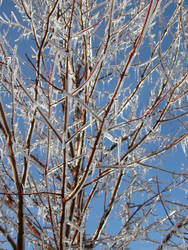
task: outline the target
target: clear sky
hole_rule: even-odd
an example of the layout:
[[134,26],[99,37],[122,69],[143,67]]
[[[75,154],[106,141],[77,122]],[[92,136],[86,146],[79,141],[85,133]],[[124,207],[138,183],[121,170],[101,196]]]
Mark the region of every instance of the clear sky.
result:
[[[163,159],[159,159],[159,161],[161,165],[165,169],[172,170],[177,170],[180,172],[183,165],[186,167],[188,166],[188,158],[183,152],[181,145],[178,145],[175,151],[167,153],[167,154]],[[3,2],[0,8],[0,15],[1,17],[4,12],[10,19],[11,15],[11,11],[15,11],[14,6],[14,4],[9,0],[3,0]],[[23,46],[19,47],[19,50],[20,56],[24,57],[24,54],[30,52],[31,48],[32,41],[29,42],[25,39],[22,40],[18,42],[23,44]],[[111,218],[111,222],[107,227],[109,231],[114,232],[118,232],[119,221],[118,220],[115,214],[112,211]],[[95,229],[97,224],[98,218],[100,218],[100,214],[92,214],[93,211],[91,209],[91,214],[89,224],[87,225],[90,233],[91,232],[92,233],[94,229]],[[152,175],[157,174],[160,181],[164,181],[165,183],[165,178],[168,178],[168,175],[164,173],[157,170],[153,170],[148,174],[148,178],[149,180],[151,174]],[[148,248],[148,244],[145,244],[142,242],[138,243],[133,243],[131,249],[132,250],[139,248],[141,250],[148,250],[152,248]],[[187,202],[187,196],[185,190],[179,190],[179,192],[175,194],[177,195],[177,200],[181,199],[185,201],[186,204]],[[13,29],[12,32],[8,35],[9,39],[9,41],[12,41],[12,45],[16,43],[16,33]],[[98,207],[98,211],[101,211],[103,208],[103,202],[101,202],[95,203],[95,199],[91,205],[92,206],[94,206],[96,212],[96,207]],[[158,213],[164,213],[162,206],[158,209]],[[4,27],[0,26],[0,34],[3,30],[4,32]],[[161,240],[163,239],[166,234],[162,234],[161,236]],[[165,13],[168,15],[171,13]],[[170,129],[167,126],[167,130]],[[155,246],[153,249],[155,249],[156,245]],[[160,188],[162,189],[162,185]],[[186,190],[187,186],[185,186]],[[99,249],[101,248],[97,248],[95,249]],[[181,163],[182,165],[179,164]],[[157,192],[157,187],[156,190]],[[155,236],[158,237],[160,236]]]

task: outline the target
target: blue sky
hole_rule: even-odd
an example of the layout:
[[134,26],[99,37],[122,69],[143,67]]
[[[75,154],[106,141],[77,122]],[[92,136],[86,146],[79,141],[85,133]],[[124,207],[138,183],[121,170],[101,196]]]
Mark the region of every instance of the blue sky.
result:
[[[181,172],[181,168],[184,164],[184,167],[188,166],[188,159],[183,152],[181,147],[182,146],[178,145],[175,151],[166,153],[168,154],[162,159],[159,159],[160,165],[165,169],[171,170],[175,170]],[[30,54],[32,41],[28,42],[25,38],[18,42],[23,46],[19,46],[19,50],[20,56],[26,59],[24,55],[26,53]],[[15,11],[14,6],[10,0],[3,0],[2,6],[0,8],[0,16],[4,12],[9,18],[11,15],[11,11]],[[89,232],[93,232],[96,228],[97,222],[101,215],[99,214],[93,214],[91,209],[91,215],[89,219],[88,228]],[[115,233],[118,232],[119,226],[119,222],[116,216],[112,211],[111,218],[111,223],[106,227],[111,231]],[[148,173],[148,179],[152,175],[158,175],[159,180],[165,183],[165,179],[170,176],[161,171],[153,170]],[[131,247],[133,250],[139,247],[140,250],[147,250],[151,249],[151,244],[149,248],[148,243],[139,242],[141,243],[133,243]],[[103,201],[102,198],[100,203],[99,199],[97,204],[94,199],[91,205],[92,206],[99,211],[102,211],[103,207]],[[184,190],[179,190],[175,195],[177,196],[177,200],[180,199],[185,201],[186,204],[187,198]],[[17,32],[13,29],[8,36],[10,42],[11,40],[12,46],[15,42]],[[159,213],[164,213],[163,207],[159,208]],[[141,58],[145,59],[145,55],[144,52],[141,56]],[[161,238],[162,240],[166,234],[161,234]],[[166,43],[168,44],[170,38],[168,36]],[[4,27],[0,26],[0,27],[4,32]],[[172,129],[167,126],[167,130]],[[170,13],[166,13],[167,16],[171,14]],[[160,186],[161,190],[164,184]],[[153,249],[157,248],[155,244]],[[165,42],[163,45],[165,50]],[[143,94],[143,102],[145,98]],[[185,185],[185,190],[187,187]],[[155,163],[158,164],[158,162]],[[100,248],[95,249],[101,249]]]

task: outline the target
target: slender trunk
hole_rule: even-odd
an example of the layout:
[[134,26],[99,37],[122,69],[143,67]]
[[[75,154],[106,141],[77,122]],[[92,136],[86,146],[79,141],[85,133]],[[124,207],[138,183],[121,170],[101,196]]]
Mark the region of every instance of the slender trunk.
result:
[[22,189],[21,187],[18,197],[18,205],[17,222],[18,233],[17,238],[17,249],[19,250],[23,250],[25,249],[24,236],[24,201],[22,193]]

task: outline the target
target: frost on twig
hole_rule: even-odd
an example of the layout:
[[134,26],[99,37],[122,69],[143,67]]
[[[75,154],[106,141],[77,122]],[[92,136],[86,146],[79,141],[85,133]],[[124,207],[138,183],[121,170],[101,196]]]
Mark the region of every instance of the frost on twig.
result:
[[188,135],[187,110],[187,58],[186,35],[187,29],[185,1],[167,1],[155,0],[145,1],[99,0],[70,1],[50,0],[18,0],[8,10],[6,1],[0,1],[4,13],[0,15],[0,109],[0,216],[1,220],[0,237],[4,240],[2,248],[10,245],[15,249],[23,249],[27,247],[45,249],[132,249],[136,245],[152,248],[176,247],[177,243],[187,244],[185,216],[188,208],[185,201],[188,175],[186,168]]

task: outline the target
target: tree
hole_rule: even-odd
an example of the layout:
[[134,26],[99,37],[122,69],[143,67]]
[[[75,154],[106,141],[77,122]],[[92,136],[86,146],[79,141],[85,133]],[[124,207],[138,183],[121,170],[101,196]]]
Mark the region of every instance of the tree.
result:
[[[188,244],[186,229],[188,222],[187,212],[188,208],[185,202],[185,195],[188,173],[181,163],[186,161],[180,151],[180,144],[185,154],[188,140],[187,117],[187,86],[186,52],[187,22],[185,1],[165,1],[155,0],[145,1],[99,0],[72,0],[68,1],[58,0],[13,0],[15,6],[10,16],[4,14],[0,17],[1,27],[0,56],[0,88],[1,92],[0,109],[0,182],[1,244],[6,243],[14,249],[22,250],[26,246],[35,249],[89,249],[101,247],[101,249],[127,249],[133,247],[134,242],[143,242],[162,250],[165,246],[175,247]],[[165,160],[181,154],[176,160],[176,166],[168,165]],[[115,215],[118,226],[113,226]]]

